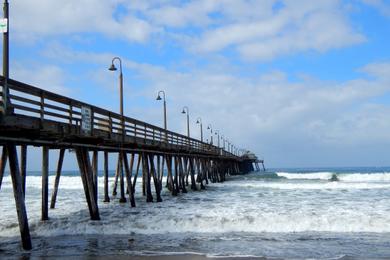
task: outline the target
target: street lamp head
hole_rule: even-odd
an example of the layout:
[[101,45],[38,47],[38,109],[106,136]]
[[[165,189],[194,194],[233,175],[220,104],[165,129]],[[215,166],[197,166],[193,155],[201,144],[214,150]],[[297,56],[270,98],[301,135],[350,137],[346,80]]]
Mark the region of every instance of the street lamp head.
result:
[[200,121],[198,120],[197,119],[196,124],[200,124]]
[[186,112],[184,108],[183,109],[182,113],[181,111],[182,114],[186,114]]
[[157,100],[161,100],[161,95],[160,97],[159,93],[156,99]]
[[117,69],[114,64],[113,62],[109,68],[110,71],[116,71]]

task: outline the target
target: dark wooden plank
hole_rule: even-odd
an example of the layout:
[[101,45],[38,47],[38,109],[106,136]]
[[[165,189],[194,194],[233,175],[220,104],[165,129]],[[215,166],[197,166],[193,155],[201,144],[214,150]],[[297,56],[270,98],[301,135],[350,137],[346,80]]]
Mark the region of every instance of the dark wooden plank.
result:
[[117,165],[115,175],[113,187],[113,190],[112,195],[115,196],[117,195],[117,187],[120,171],[119,173],[120,169],[120,160],[119,155],[118,153]]
[[118,154],[119,160],[119,167],[120,185],[120,197],[119,202],[121,203],[125,203],[127,201],[125,197],[124,179],[123,164],[124,157],[123,159],[124,152],[119,152],[119,156]]
[[109,172],[108,165],[108,152],[106,151],[104,151],[104,202],[110,202],[109,194],[108,173]]
[[[183,166],[183,159],[186,163],[186,158],[182,158],[178,156],[177,158],[178,164],[178,175],[179,187],[182,191],[182,193],[187,193],[187,191],[185,183],[185,174]],[[185,167],[185,163],[184,164]]]
[[7,152],[9,156],[10,172],[12,180],[16,208],[18,219],[23,249],[27,250],[31,250],[32,246],[30,234],[27,214],[26,210],[24,197],[22,189],[22,185],[20,177],[17,152],[15,144],[7,144]]
[[161,188],[160,181],[157,175],[156,169],[154,161],[154,156],[153,154],[149,154],[150,168],[150,172],[153,178],[154,186],[155,186],[156,198],[157,202],[162,202],[161,193]]
[[42,149],[42,199],[41,208],[42,206],[41,219],[43,221],[45,221],[49,219],[48,214],[48,189],[49,159],[49,149],[46,145]]
[[173,196],[177,196],[180,191],[179,188],[179,182],[178,178],[179,172],[179,164],[177,156],[174,156],[174,171],[173,186],[173,190],[172,194]]
[[132,174],[134,162],[134,153],[131,153],[130,156],[130,165],[129,165],[126,152],[125,154],[124,152],[124,166],[126,174],[127,189],[129,194],[129,200],[132,207],[133,207],[137,206],[135,204],[134,191],[131,179],[132,178]]
[[85,195],[87,203],[91,218],[92,218],[93,214],[90,197],[89,198],[89,193],[85,170],[84,164],[83,153],[82,148],[76,148],[75,151],[80,173],[80,175],[83,185]]
[[25,145],[21,145],[20,153],[21,159],[20,168],[21,180],[22,184],[22,188],[24,196],[25,196],[26,192],[26,173],[27,155],[27,146]]
[[197,190],[196,182],[195,177],[195,172],[194,159],[193,157],[189,157],[189,164],[191,179],[191,189],[195,191]]
[[61,174],[63,162],[64,158],[65,150],[63,147],[62,149],[60,149],[59,157],[57,165],[56,175],[53,189],[50,206],[51,209],[54,209],[55,207],[58,191]]
[[135,189],[136,185],[139,172],[142,158],[140,155],[141,154],[138,154],[138,158],[137,163],[136,172],[134,178],[132,188],[133,188],[133,192],[135,195]]
[[98,152],[99,151],[95,150],[93,152],[92,169],[93,167],[93,184],[95,188],[94,191],[95,199],[97,202],[98,198]]
[[85,176],[87,187],[86,191],[88,195],[90,202],[90,210],[91,220],[100,220],[100,218],[97,199],[96,201],[95,198],[95,188],[93,182],[93,177],[92,168],[89,156],[88,149],[84,148],[80,148],[76,149],[78,150],[81,156],[81,160],[83,169],[83,173]]
[[142,159],[143,165],[143,170],[142,174],[146,176],[145,177],[146,183],[145,182],[146,190],[146,202],[153,202],[153,198],[151,190],[151,177],[149,165],[148,159],[148,155],[146,153],[142,153],[143,161]]
[[0,161],[0,189],[1,191],[2,182],[4,174],[7,161],[8,155],[8,151],[6,147],[7,146],[3,146],[2,151],[2,155]]

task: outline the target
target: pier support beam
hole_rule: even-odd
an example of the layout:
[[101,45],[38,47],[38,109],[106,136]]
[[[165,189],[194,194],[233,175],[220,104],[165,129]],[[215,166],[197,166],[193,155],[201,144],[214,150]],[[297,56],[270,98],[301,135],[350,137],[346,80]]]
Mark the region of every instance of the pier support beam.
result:
[[192,157],[189,157],[189,164],[191,179],[191,189],[194,191],[198,190],[197,189],[195,178],[194,160]]
[[49,219],[48,214],[48,183],[49,163],[49,148],[45,146],[43,147],[42,148],[42,204],[41,221],[45,221]]
[[174,167],[175,173],[173,181],[174,185],[174,187],[173,185],[174,192],[172,192],[173,197],[174,196],[177,196],[179,193],[180,192],[179,187],[179,183],[178,179],[179,171],[178,166],[179,168],[178,157],[176,156],[174,156]]
[[106,150],[104,153],[104,202],[110,202],[109,193],[109,189],[108,191],[109,186],[108,181],[108,171],[109,173],[108,164],[108,153]]
[[142,158],[140,154],[138,154],[138,158],[137,163],[136,171],[133,182],[133,192],[135,195],[135,189],[137,181],[137,180],[139,173],[141,165]]
[[124,179],[123,162],[124,158],[123,157],[123,152],[119,152],[118,158],[119,162],[119,171],[118,173],[120,177],[120,197],[119,202],[121,203],[125,203],[127,201],[125,197]]
[[60,149],[59,157],[58,161],[56,174],[54,186],[52,194],[50,208],[53,209],[55,208],[56,201],[58,192],[59,185],[61,174],[63,162],[65,151],[65,149]]
[[2,182],[5,170],[8,154],[8,151],[6,147],[7,146],[3,146],[2,150],[2,154],[0,160],[0,189],[1,191]]
[[92,177],[92,169],[88,152],[89,151],[85,148],[76,148],[76,155],[80,171],[81,178],[83,183],[84,189],[85,194],[90,214],[91,220],[100,220],[100,218],[97,201],[95,200],[94,193],[94,187]]
[[93,167],[93,182],[95,189],[95,193],[94,193],[96,202],[98,199],[98,152],[99,151],[95,150],[93,152],[92,169]]
[[[10,172],[12,180],[16,208],[18,219],[23,249],[27,250],[31,250],[32,248],[31,240],[26,209],[24,197],[22,189],[22,185],[20,175],[16,147],[14,144],[7,144],[6,147],[7,153],[9,156],[9,160]],[[3,149],[3,155],[5,150]]]
[[113,188],[113,192],[112,195],[115,196],[117,195],[117,187],[119,176],[120,172],[119,174],[120,168],[120,159],[118,154],[117,166],[114,180]]
[[[178,156],[177,158],[178,162],[179,178],[179,187],[182,191],[182,193],[187,193],[186,185],[185,180],[187,174],[185,173],[184,169],[187,168],[186,158],[182,158]],[[183,163],[184,165],[184,167],[183,169]],[[183,161],[184,159],[184,162]]]
[[157,177],[156,169],[154,161],[154,155],[152,154],[149,155],[150,165],[150,171],[153,178],[153,180],[155,188],[157,202],[162,202],[161,193],[161,188],[160,190],[161,185],[160,184],[160,180],[158,176]]
[[132,178],[133,167],[134,163],[134,153],[131,153],[130,158],[130,165],[129,165],[126,153],[124,152],[123,158],[124,160],[124,166],[126,174],[127,190],[129,194],[129,198],[131,206],[134,207],[136,206],[135,201],[134,195],[134,191],[131,178]]
[[168,175],[167,178],[167,184],[168,190],[170,190],[173,196],[177,195],[176,190],[174,187],[174,183],[172,169],[172,156],[168,155],[165,156],[166,159]]
[[21,145],[20,156],[21,156],[20,171],[21,176],[22,188],[24,196],[25,196],[26,192],[26,173],[27,155],[27,146],[25,145]]
[[142,174],[145,175],[145,179],[143,179],[147,182],[143,185],[145,186],[146,183],[146,202],[153,202],[153,198],[151,190],[151,176],[149,168],[148,157],[149,156],[145,153],[142,153],[143,170]]

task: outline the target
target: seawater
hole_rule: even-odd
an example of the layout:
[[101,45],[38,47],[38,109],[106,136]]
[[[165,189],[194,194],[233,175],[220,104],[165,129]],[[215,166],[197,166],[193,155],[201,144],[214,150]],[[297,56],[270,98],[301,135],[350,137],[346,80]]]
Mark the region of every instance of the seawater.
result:
[[[128,255],[160,255],[184,253],[192,253],[215,257],[227,256],[260,257],[267,259],[390,259],[390,168],[329,168],[327,169],[274,169],[268,172],[258,172],[240,176],[230,176],[225,183],[210,183],[204,191],[191,191],[173,198],[165,188],[162,195],[163,203],[147,203],[141,193],[141,186],[137,187],[136,198],[137,208],[131,208],[128,203],[120,204],[117,198],[111,197],[111,203],[103,203],[103,177],[99,177],[99,202],[101,221],[90,221],[81,180],[77,172],[65,172],[61,178],[56,209],[49,211],[50,221],[40,222],[41,202],[41,178],[37,172],[29,172],[27,179],[26,203],[34,249],[30,252],[25,252],[21,249],[18,226],[10,176],[5,175],[0,193],[0,258],[27,257],[33,258],[66,256],[70,257]],[[53,173],[50,174],[50,192],[54,182]],[[113,183],[112,171],[109,183]]]

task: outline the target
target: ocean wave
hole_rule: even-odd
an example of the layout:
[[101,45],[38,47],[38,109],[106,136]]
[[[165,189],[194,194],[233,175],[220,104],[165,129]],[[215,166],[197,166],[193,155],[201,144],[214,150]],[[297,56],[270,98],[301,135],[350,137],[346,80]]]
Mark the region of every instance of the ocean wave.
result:
[[336,176],[339,181],[352,182],[390,182],[390,173],[386,172],[382,173],[344,173],[326,172],[304,173],[296,173],[280,172],[276,172],[276,175],[287,179],[308,180],[331,180],[333,176]]
[[223,185],[230,186],[235,186],[240,187],[244,189],[253,189],[258,190],[262,188],[276,189],[287,190],[347,190],[370,189],[390,189],[390,183],[377,183],[371,182],[373,183],[365,182],[339,182],[335,181],[333,182],[312,182],[308,183],[302,182],[293,183],[283,182],[269,182],[247,183],[229,183]]
[[276,173],[279,177],[283,177],[289,179],[306,179],[311,180],[309,179],[318,180],[329,180],[332,176],[335,173],[329,172],[324,172],[306,173],[296,173],[280,172],[276,172]]
[[[216,211],[205,212],[201,214],[190,216],[186,214],[179,215],[172,211],[165,210],[164,214],[159,214],[158,210],[154,210],[154,214],[141,213],[133,216],[127,211],[123,211],[119,219],[117,213],[109,212],[105,209],[105,218],[100,221],[90,221],[85,214],[74,214],[70,217],[60,218],[51,218],[50,222],[31,221],[31,230],[33,235],[54,236],[83,234],[88,235],[126,235],[134,233],[141,234],[157,234],[193,232],[204,233],[246,232],[257,233],[267,232],[271,233],[298,232],[367,232],[386,233],[390,232],[390,218],[386,214],[378,215],[362,214],[351,209],[347,210],[320,214],[310,214],[299,210],[295,212],[253,212],[246,214],[220,209]],[[17,234],[17,228],[4,227],[0,231],[0,235]],[[120,207],[115,211],[121,211]]]

